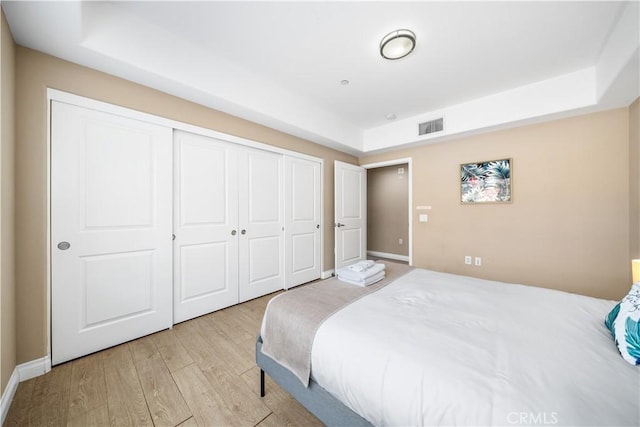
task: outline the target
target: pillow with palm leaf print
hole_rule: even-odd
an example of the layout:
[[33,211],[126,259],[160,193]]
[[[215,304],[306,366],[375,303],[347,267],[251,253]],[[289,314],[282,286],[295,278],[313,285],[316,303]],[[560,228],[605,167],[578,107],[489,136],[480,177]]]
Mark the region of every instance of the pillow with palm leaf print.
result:
[[605,318],[605,325],[611,332],[614,338],[619,351],[623,358],[630,363],[634,365],[640,365],[640,282],[636,282],[632,287],[627,296],[620,301]]

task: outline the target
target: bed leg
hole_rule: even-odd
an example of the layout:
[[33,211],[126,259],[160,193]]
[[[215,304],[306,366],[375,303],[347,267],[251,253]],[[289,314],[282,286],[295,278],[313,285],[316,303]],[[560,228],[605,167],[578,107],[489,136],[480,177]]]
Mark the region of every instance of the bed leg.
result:
[[264,397],[265,395],[265,374],[263,370],[261,368],[260,373],[260,397]]

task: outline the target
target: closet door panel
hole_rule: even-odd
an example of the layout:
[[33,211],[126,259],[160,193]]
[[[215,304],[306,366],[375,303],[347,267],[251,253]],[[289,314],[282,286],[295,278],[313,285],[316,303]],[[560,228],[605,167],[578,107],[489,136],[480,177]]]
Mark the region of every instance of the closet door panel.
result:
[[314,280],[321,277],[321,232],[320,228],[321,202],[321,163],[304,159],[285,156],[285,282],[287,288]]
[[238,220],[237,147],[232,144],[210,138],[177,131],[174,138],[174,231],[176,236],[174,244],[174,323],[180,322],[238,303]]
[[171,129],[115,115],[52,101],[51,130],[51,267],[52,363],[56,364],[124,342],[171,326],[171,138]]
[[242,152],[239,164],[240,190],[240,259],[240,302],[264,295],[283,288],[284,284],[284,252],[283,171],[283,155],[259,150],[247,149]]

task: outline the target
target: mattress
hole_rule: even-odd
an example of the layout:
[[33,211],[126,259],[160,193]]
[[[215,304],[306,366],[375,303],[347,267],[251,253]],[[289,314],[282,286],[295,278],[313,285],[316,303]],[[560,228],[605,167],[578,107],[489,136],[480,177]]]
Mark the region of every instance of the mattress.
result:
[[603,320],[615,302],[540,288],[509,284],[416,269],[378,291],[362,298],[329,317],[317,330],[312,349],[311,375],[320,385],[374,425],[640,425],[640,367],[632,366],[621,358]]

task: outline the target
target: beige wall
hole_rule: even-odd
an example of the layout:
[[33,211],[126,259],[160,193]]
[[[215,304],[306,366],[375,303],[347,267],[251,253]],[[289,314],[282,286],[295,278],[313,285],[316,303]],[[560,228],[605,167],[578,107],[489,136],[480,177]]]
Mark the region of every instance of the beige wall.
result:
[[18,363],[41,358],[48,353],[47,330],[47,305],[46,244],[47,222],[46,216],[47,200],[47,109],[46,88],[53,88],[145,112],[319,157],[324,159],[323,241],[324,247],[323,269],[333,269],[333,161],[337,160],[357,164],[357,158],[275,130],[112,76],[67,62],[23,47],[17,47],[16,56],[17,89],[16,110],[17,118],[16,129],[17,135],[16,170],[17,193],[16,202],[16,249],[17,309]]
[[[408,168],[407,164],[367,169],[367,250],[399,255],[408,255]],[[398,168],[404,168],[405,174],[398,174]],[[399,244],[399,239],[403,239],[403,245]]]
[[630,183],[630,248],[630,259],[636,259],[640,258],[640,97],[629,107],[629,167],[630,173],[629,177]]
[[[415,265],[441,271],[511,282],[535,285],[610,299],[620,299],[630,286],[629,237],[629,110],[625,108],[489,133],[441,143],[360,158],[360,164],[407,157],[413,158],[413,260]],[[459,164],[491,159],[512,158],[513,202],[509,204],[460,205]],[[428,223],[418,223],[415,205],[431,205]],[[464,264],[464,255],[482,256],[482,267],[468,266]]]
[[15,99],[14,94],[15,76],[14,71],[15,45],[5,18],[4,12],[2,12],[0,26],[0,92],[1,96],[0,115],[0,242],[0,390],[3,394],[16,365],[15,296],[14,253],[14,158],[15,136],[14,107]]
[[[632,210],[629,196],[633,186],[629,172],[630,134],[630,112],[627,108],[502,131],[411,149],[360,158],[361,164],[402,157],[413,157],[413,204],[433,206],[428,223],[419,223],[414,209],[414,264],[418,266],[512,282],[531,284],[613,299],[620,298],[629,287],[629,251],[634,242],[629,236]],[[48,354],[47,330],[46,215],[47,116],[46,89],[50,87],[196,125],[324,158],[324,270],[333,267],[333,160],[355,163],[354,157],[130,82],[18,46],[15,58],[16,86],[16,200],[16,306],[17,360],[20,364]],[[513,157],[514,202],[508,205],[462,206],[458,202],[458,167],[460,163],[501,158]],[[483,267],[464,266],[464,255],[483,256]],[[3,351],[4,356],[5,326],[3,321]],[[3,112],[3,152],[4,148],[4,116]]]

